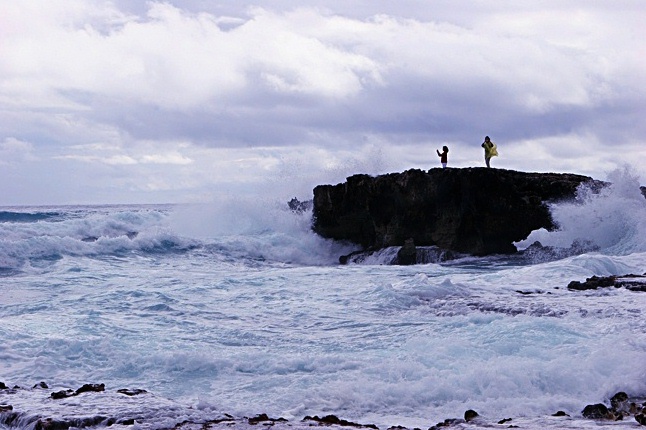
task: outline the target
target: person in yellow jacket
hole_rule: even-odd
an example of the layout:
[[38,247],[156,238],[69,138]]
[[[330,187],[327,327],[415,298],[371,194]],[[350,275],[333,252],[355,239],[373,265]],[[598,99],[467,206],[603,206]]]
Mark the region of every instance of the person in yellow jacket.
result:
[[490,165],[490,159],[494,156],[498,156],[497,147],[495,143],[491,141],[489,136],[486,136],[484,141],[481,146],[484,148],[485,152],[485,159],[486,165],[489,169]]

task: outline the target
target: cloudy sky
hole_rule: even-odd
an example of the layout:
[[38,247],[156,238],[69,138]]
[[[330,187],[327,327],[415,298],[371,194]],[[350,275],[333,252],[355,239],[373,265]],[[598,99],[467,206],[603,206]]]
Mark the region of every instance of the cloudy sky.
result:
[[491,162],[494,167],[541,172],[575,172],[605,180],[610,171],[627,166],[646,184],[646,3],[642,0],[591,1],[587,0],[351,0],[260,0],[256,2],[221,0],[113,1],[93,0],[0,0],[0,205],[194,202],[241,194],[265,193],[310,199],[313,185],[340,182],[353,173],[374,174],[440,166],[435,150],[448,144],[450,167],[484,166],[481,142],[487,134],[498,144],[500,155]]

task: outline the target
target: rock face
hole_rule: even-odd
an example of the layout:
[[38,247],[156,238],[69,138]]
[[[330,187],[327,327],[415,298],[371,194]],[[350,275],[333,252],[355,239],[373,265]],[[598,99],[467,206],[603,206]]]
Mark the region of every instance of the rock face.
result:
[[530,173],[499,169],[475,168],[453,168],[424,171],[416,169],[373,177],[368,175],[355,175],[347,178],[347,182],[335,185],[320,185],[315,188],[313,203],[314,231],[323,237],[353,242],[367,249],[377,249],[389,246],[402,246],[408,238],[417,246],[437,246],[443,249],[476,255],[485,255],[497,253],[514,253],[516,249],[512,242],[523,240],[534,230],[542,227],[548,229],[555,228],[546,203],[574,198],[578,185],[585,183],[601,188],[604,183],[588,177],[574,174]]
[[573,281],[568,284],[568,289],[573,290],[588,290],[607,287],[622,288],[622,287],[632,291],[646,292],[646,274],[642,275],[628,274],[629,275],[600,277],[594,276],[587,278],[585,282]]

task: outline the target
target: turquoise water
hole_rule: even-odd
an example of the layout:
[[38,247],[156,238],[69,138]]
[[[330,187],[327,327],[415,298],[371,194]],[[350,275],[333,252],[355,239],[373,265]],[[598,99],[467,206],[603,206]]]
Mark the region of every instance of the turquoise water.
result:
[[[594,422],[578,419],[585,404],[605,402],[617,391],[646,396],[646,294],[619,289],[578,292],[566,290],[568,282],[589,277],[646,272],[644,205],[638,198],[620,193],[585,198],[578,205],[553,208],[560,220],[577,219],[577,224],[603,222],[598,235],[588,226],[586,239],[603,241],[599,250],[565,258],[525,259],[501,256],[404,267],[382,265],[377,257],[368,264],[337,266],[337,257],[352,250],[352,246],[323,240],[309,231],[310,214],[293,214],[277,203],[189,206],[112,206],[3,208],[0,218],[0,382],[26,388],[12,394],[0,390],[0,404],[11,404],[22,419],[4,427],[30,427],[35,416],[85,416],[98,413],[126,418],[136,416],[140,428],[170,427],[186,419],[204,421],[218,416],[249,417],[264,413],[298,423],[304,416],[333,414],[355,422],[426,428],[473,408],[492,423],[509,416],[524,421],[524,428],[562,427],[564,423],[548,416],[561,409],[571,415],[568,427],[585,428]],[[106,393],[51,402],[50,392],[77,388],[86,383],[105,383]],[[536,232],[547,245],[576,240],[580,233],[562,220],[559,233]],[[126,388],[146,389],[148,397],[126,401],[115,390]],[[605,233],[620,223],[625,233],[610,241]],[[48,384],[48,390],[30,389],[42,380]],[[633,426],[629,421],[614,426]]]

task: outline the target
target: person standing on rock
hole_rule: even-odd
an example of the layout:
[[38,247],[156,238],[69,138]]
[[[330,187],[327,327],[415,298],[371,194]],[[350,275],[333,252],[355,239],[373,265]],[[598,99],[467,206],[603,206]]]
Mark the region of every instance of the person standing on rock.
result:
[[485,136],[485,139],[481,146],[484,148],[485,152],[485,162],[487,167],[489,168],[490,166],[490,159],[494,156],[498,156],[497,147],[495,143],[491,141],[489,136]]
[[443,168],[446,168],[447,166],[448,158],[448,154],[449,150],[447,146],[443,146],[443,151],[441,154],[438,149],[437,151],[436,149],[437,154],[440,158],[441,163]]

